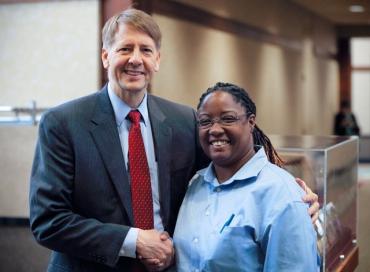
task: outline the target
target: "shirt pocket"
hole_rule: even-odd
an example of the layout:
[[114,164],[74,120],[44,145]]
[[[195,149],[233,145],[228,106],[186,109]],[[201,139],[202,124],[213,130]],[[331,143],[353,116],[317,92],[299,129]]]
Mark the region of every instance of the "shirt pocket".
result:
[[[253,227],[246,225],[242,226],[238,225],[231,225],[224,228],[224,230],[218,234],[218,241],[212,256],[207,262],[206,267],[210,268],[222,266],[224,271],[245,271],[241,268],[260,266],[260,260],[263,259],[263,256],[259,243],[255,241],[255,232]],[[249,271],[254,271],[253,269]]]

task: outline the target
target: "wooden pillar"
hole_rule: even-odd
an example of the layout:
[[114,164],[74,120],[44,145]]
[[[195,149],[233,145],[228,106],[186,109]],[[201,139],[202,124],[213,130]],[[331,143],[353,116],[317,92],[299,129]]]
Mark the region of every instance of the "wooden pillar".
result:
[[340,93],[340,101],[351,101],[351,69],[350,42],[350,38],[345,37],[347,38],[339,38],[337,43],[338,51],[338,55],[339,73],[340,83],[339,81]]
[[143,11],[149,14],[151,14],[153,13],[154,5],[155,0],[133,0],[134,4],[133,5],[134,7]]

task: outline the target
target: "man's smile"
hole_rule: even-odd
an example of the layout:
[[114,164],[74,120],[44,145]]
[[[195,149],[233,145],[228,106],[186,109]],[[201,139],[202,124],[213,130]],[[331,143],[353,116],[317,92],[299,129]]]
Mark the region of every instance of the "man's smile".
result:
[[125,69],[124,72],[129,75],[132,76],[137,76],[144,75],[146,74],[142,71],[138,71],[136,70]]

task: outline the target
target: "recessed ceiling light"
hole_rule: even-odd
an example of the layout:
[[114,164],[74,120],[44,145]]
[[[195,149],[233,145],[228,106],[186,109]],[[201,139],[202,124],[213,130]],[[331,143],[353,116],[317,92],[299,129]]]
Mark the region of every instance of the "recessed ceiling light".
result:
[[360,13],[365,11],[364,7],[361,5],[351,5],[349,8],[350,11],[354,13]]

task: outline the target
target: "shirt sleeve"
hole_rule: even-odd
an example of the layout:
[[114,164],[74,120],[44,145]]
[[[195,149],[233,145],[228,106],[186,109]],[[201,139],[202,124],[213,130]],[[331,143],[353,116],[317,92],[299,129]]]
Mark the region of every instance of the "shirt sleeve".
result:
[[120,250],[119,255],[120,256],[135,258],[136,258],[136,243],[139,229],[137,228],[130,228],[127,234]]
[[318,271],[316,233],[307,212],[307,206],[305,203],[297,202],[293,202],[286,207],[276,218],[266,231],[263,246],[265,250],[266,254],[265,258],[264,271],[277,271],[314,272]]

